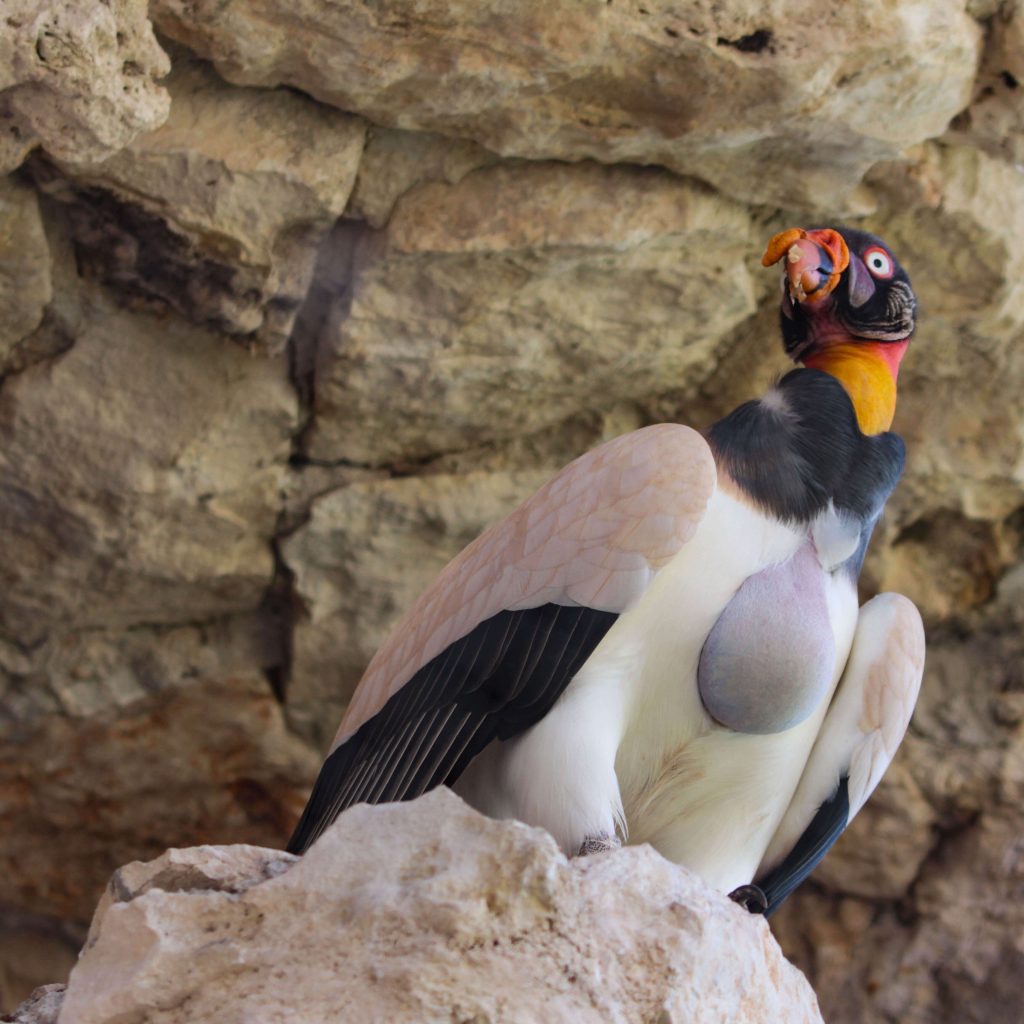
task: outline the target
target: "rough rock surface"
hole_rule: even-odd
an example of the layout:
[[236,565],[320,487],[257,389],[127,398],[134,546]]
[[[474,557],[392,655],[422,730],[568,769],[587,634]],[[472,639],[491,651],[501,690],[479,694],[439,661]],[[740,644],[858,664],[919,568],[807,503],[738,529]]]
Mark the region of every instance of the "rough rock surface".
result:
[[[285,730],[281,709],[260,667],[275,659],[257,620],[241,618],[195,627],[65,632],[28,655],[0,647],[0,831],[7,837],[0,850],[0,905],[27,907],[79,921],[86,920],[113,859],[155,855],[170,845],[192,845],[213,834],[226,841],[280,842],[304,803],[307,781],[318,762],[313,752]],[[74,833],[70,865],[60,836]]]
[[0,30],[0,174],[16,168],[31,149],[40,144],[56,157],[74,160],[100,160],[127,145],[138,133],[156,128],[167,117],[169,99],[157,82],[171,68],[167,57],[156,41],[147,14],[146,0],[111,0],[85,4],[72,0],[6,0]]
[[782,0],[767,8],[740,0],[682,5],[653,0],[584,5],[540,0],[518,3],[390,0],[380,5],[308,0],[283,8],[272,0],[226,5],[214,0],[156,0],[152,12],[162,31],[213,60],[226,79],[246,84],[289,85],[378,123],[471,138],[503,156],[652,163],[699,177],[744,200],[836,211],[872,163],[894,156],[905,146],[939,134],[969,102],[981,35],[959,4],[867,0],[823,8],[810,0]]
[[180,1024],[218,1019],[302,1020],[308,1024],[338,1020],[564,1022],[662,1020],[699,1024],[820,1023],[815,997],[806,982],[782,957],[766,925],[644,846],[568,863],[547,834],[513,822],[496,823],[477,814],[444,789],[410,804],[351,808],[301,861],[276,851],[239,846],[172,851],[149,864],[132,864],[116,872],[97,911],[83,955],[71,974],[60,1017],[62,1024],[109,1024],[131,1018]]
[[290,92],[235,88],[222,83],[205,65],[183,56],[165,83],[172,100],[169,118],[159,129],[140,136],[118,154],[98,162],[36,163],[36,176],[47,192],[70,204],[78,255],[100,278],[122,289],[163,298],[190,318],[238,334],[254,334],[273,351],[282,349],[311,279],[316,250],[324,234],[345,207],[355,179],[365,130],[361,121]]
[[16,1008],[13,1014],[2,1019],[13,1024],[57,1024],[58,1018],[63,1001],[66,986],[59,984],[52,984],[39,987],[32,994],[29,999]]
[[127,315],[100,295],[88,295],[73,348],[51,363],[36,365],[8,380],[0,395],[0,575],[6,595],[0,615],[0,635],[21,644],[38,642],[51,625],[103,626],[193,621],[259,605],[273,573],[273,558],[267,542],[275,527],[275,503],[296,420],[296,402],[279,364],[255,359],[216,336],[174,320]]
[[757,266],[763,241],[785,226],[848,217],[888,239],[910,271],[921,299],[920,331],[904,363],[895,428],[908,440],[909,465],[874,539],[862,590],[901,589],[923,608],[931,645],[921,701],[899,760],[862,816],[771,926],[816,986],[829,1024],[1019,1024],[1024,745],[1024,177],[1024,6],[1017,0],[865,0],[828,7],[808,0],[484,4],[152,0],[158,47],[141,0],[12,2],[0,17],[0,169],[18,168],[0,183],[0,1008],[9,1010],[31,984],[58,979],[106,880],[117,865],[179,844],[284,842],[350,688],[379,640],[443,560],[548,474],[600,440],[660,419],[702,426],[764,389],[785,364],[778,348],[776,275]]
[[14,346],[40,325],[46,308],[52,297],[49,251],[35,191],[10,177],[0,179],[0,367],[6,366]]
[[748,214],[736,204],[658,170],[591,165],[522,164],[477,170],[455,185],[428,182],[398,201],[385,233],[362,245],[352,286],[329,310],[318,345],[315,418],[305,449],[313,460],[372,463],[419,458],[544,429],[579,411],[637,399],[692,375],[707,374],[720,339],[755,310],[754,289],[746,265],[756,247]]

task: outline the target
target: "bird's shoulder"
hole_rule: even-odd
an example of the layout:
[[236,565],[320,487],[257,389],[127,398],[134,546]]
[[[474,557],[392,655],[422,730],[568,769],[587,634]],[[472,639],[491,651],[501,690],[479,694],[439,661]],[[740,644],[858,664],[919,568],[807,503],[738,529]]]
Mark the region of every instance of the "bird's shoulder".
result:
[[839,381],[821,370],[803,368],[790,371],[761,398],[744,403],[709,428],[708,439],[721,473],[752,502],[774,517],[791,522],[809,522],[831,505],[866,523],[873,523],[901,475],[905,460],[905,445],[893,431],[867,436],[860,429],[851,399]]

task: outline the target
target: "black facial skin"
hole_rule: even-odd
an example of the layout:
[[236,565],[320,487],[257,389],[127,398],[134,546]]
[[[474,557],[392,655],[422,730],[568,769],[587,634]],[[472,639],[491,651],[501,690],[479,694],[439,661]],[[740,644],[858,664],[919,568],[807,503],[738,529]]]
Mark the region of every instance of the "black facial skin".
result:
[[[873,234],[842,226],[836,229],[846,241],[850,255],[850,264],[836,288],[826,299],[826,303],[811,310],[790,300],[788,293],[784,294],[780,319],[785,351],[793,360],[798,360],[815,348],[823,335],[847,334],[854,340],[894,342],[911,338],[916,324],[917,302],[907,274],[885,244]],[[863,261],[865,251],[877,246],[890,256],[894,271],[891,278],[875,278]],[[853,297],[870,292],[866,300],[857,305]],[[823,271],[829,272],[831,262],[825,253]]]

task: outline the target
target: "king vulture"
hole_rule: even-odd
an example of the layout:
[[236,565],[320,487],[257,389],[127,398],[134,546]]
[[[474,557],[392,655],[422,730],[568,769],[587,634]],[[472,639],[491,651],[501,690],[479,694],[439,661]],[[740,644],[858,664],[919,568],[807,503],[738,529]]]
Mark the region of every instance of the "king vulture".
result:
[[581,456],[458,555],[411,608],[371,662],[348,708],[288,849],[301,854],[349,805],[412,799],[445,783],[481,812],[544,827],[570,856],[646,842],[755,912],[771,913],[806,877],[864,803],[886,770],[908,725],[924,668],[924,632],[916,607],[900,594],[881,594],[858,608],[857,582],[871,533],[904,465],[904,442],[889,430],[895,407],[898,368],[915,327],[916,300],[906,273],[883,241],[857,229],[792,229],[772,237],[762,263],[784,263],[781,323],[785,351],[798,364],[761,398],[743,404],[703,433],[668,422],[618,437]]

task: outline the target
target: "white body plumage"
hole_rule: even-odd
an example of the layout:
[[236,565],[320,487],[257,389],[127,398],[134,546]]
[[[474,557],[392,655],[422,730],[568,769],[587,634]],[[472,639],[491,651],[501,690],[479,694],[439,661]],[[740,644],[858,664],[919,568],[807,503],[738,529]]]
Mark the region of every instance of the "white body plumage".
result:
[[[649,842],[668,858],[697,870],[709,883],[727,891],[753,877],[797,787],[827,708],[832,688],[815,713],[794,728],[768,735],[740,734],[715,723],[702,706],[697,683],[698,661],[706,638],[731,598],[748,577],[791,558],[809,537],[717,489],[695,535],[656,576],[635,605],[622,614],[548,715],[524,734],[492,745],[464,772],[455,789],[481,811],[493,816],[515,818],[549,829],[567,853],[575,853],[587,837],[618,832],[633,842]],[[821,570],[840,671],[845,664],[857,620],[856,591],[847,575]]]

